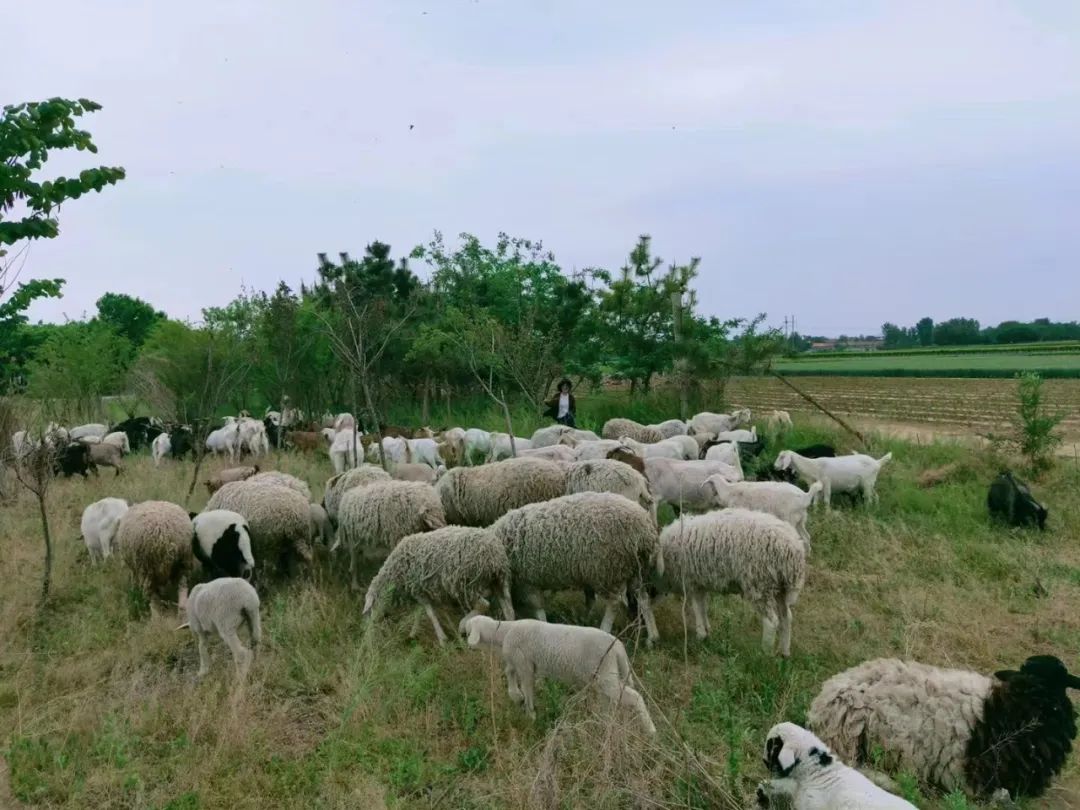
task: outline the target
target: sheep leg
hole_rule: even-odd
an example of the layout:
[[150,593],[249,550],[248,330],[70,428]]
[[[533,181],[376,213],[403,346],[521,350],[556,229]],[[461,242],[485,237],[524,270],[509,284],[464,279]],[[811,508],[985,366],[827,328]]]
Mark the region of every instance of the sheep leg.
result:
[[187,610],[189,592],[186,577],[182,577],[179,582],[178,589],[178,611],[182,612]]
[[608,597],[605,601],[605,611],[600,626],[601,631],[610,633],[614,623],[616,608],[619,601],[618,597]]
[[765,609],[762,615],[762,646],[764,651],[771,654],[774,650],[775,646],[778,618],[775,607],[770,604]]
[[652,607],[647,585],[643,584],[637,588],[637,595],[639,615],[644,619],[646,628],[647,638],[647,643],[650,647],[658,640],[659,635]]
[[821,497],[825,505],[827,510],[831,510],[831,481],[827,478],[821,479],[823,486],[821,493]]
[[210,665],[210,658],[207,638],[205,632],[197,631],[198,644],[200,660],[200,667],[196,677],[201,678],[205,676],[209,671]]
[[694,618],[695,631],[698,639],[703,640],[707,637],[708,633],[706,624],[707,618],[707,611],[704,594],[700,592],[692,592],[689,597]]
[[525,711],[532,720],[536,720],[534,686],[534,674],[531,662],[519,660],[515,662],[515,670],[517,674],[517,680],[520,691],[523,697]]
[[355,541],[349,542],[350,568],[350,589],[354,592],[360,592],[360,586],[358,581],[357,544]]
[[790,606],[781,599],[778,605],[779,619],[779,647],[780,655],[785,658],[790,657],[790,649],[792,625],[792,612]]
[[697,595],[700,605],[700,607],[706,634],[711,635],[711,623],[709,617],[709,602],[710,600],[708,592],[700,591]]
[[440,646],[445,646],[446,640],[446,635],[443,629],[433,606],[427,600],[421,602],[428,617],[432,624]]
[[528,600],[534,611],[535,616],[537,620],[546,622],[547,620],[542,597],[540,594],[534,591],[529,593]]
[[515,618],[515,613],[512,602],[510,584],[508,579],[502,583],[502,589],[499,597],[500,605],[504,618],[508,621],[513,621]]
[[227,635],[223,635],[223,639],[230,649],[232,653],[237,674],[238,681],[242,681],[246,679],[250,667],[252,655],[240,640],[236,632],[234,631]]
[[508,694],[513,704],[521,706],[524,702],[524,697],[517,676],[515,669],[512,663],[508,661],[505,666],[504,670],[507,678]]

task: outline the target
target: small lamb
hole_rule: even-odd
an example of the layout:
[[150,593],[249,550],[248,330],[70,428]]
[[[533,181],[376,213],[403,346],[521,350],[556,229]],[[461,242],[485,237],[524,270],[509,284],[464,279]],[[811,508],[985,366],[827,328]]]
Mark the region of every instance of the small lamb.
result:
[[111,497],[102,499],[91,504],[84,509],[80,525],[82,537],[86,545],[92,562],[103,561],[110,556],[119,521],[129,508],[128,501]]
[[[187,622],[176,629],[191,628],[198,640],[200,659],[199,678],[209,673],[210,660],[208,644],[211,633],[216,632],[231,650],[237,670],[238,679],[243,680],[247,674],[261,640],[260,605],[259,597],[253,586],[242,578],[221,578],[194,586],[188,595]],[[245,622],[248,626],[251,642],[251,649],[246,648],[239,639],[238,631]]]
[[830,458],[808,458],[786,449],[779,454],[774,465],[776,470],[786,470],[794,468],[801,478],[811,484],[819,481],[823,484],[822,498],[827,508],[831,507],[831,495],[833,491],[840,492],[861,491],[868,504],[877,501],[875,489],[876,480],[883,466],[892,459],[891,452],[878,459],[862,454],[854,454]]
[[[765,764],[774,778],[757,786],[757,801],[760,808],[791,807],[795,810],[915,810],[915,806],[877,786],[861,773],[839,761],[824,743],[811,732],[793,723],[786,722],[775,725],[768,733],[765,748]],[[781,797],[785,800],[782,804],[772,801]]]
[[587,687],[613,704],[628,707],[636,713],[646,733],[651,736],[657,732],[641,694],[631,686],[634,679],[624,645],[611,634],[596,628],[554,624],[529,619],[500,622],[483,614],[464,619],[458,629],[467,636],[469,648],[487,647],[499,651],[505,666],[510,698],[525,709],[531,719],[535,719],[534,680],[547,677],[573,687]]

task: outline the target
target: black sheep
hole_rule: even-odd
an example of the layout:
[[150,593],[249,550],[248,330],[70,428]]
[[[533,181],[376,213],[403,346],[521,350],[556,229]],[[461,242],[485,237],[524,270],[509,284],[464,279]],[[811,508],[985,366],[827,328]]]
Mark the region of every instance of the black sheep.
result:
[[991,517],[1012,526],[1037,525],[1040,530],[1044,529],[1048,510],[1034,498],[1026,484],[1013,476],[1011,472],[1005,470],[992,482],[988,492],[987,503]]
[[53,458],[53,466],[54,474],[63,474],[66,478],[78,473],[87,479],[89,471],[96,471],[96,466],[92,460],[90,446],[79,442],[73,442],[56,451]]

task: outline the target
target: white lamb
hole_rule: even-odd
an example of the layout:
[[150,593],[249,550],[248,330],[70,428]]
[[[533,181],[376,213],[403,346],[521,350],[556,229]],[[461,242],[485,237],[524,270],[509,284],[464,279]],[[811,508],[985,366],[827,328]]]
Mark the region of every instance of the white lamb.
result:
[[678,436],[655,443],[644,444],[629,437],[623,437],[619,440],[623,446],[629,449],[642,458],[663,458],[687,460],[697,459],[699,451],[695,440],[690,437]]
[[471,428],[465,431],[464,438],[462,463],[466,465],[472,465],[474,456],[480,456],[486,459],[492,451],[492,433],[481,429]]
[[784,482],[731,482],[719,474],[706,479],[705,486],[712,488],[716,505],[722,508],[737,507],[772,514],[792,525],[809,547],[810,537],[807,527],[807,512],[823,486],[819,481],[812,484],[807,492],[792,484]]
[[667,503],[677,511],[705,511],[714,507],[712,493],[703,488],[705,480],[711,475],[720,475],[732,481],[743,480],[742,469],[717,461],[689,461],[660,458],[645,459],[645,474],[657,504]]
[[[389,464],[410,463],[412,462],[409,440],[400,437],[390,436],[384,436],[382,442],[382,452]],[[380,464],[379,442],[375,441],[367,445],[365,458],[369,463]]]
[[892,459],[891,452],[879,459],[863,454],[810,459],[788,450],[779,453],[774,466],[778,470],[794,469],[808,484],[820,481],[823,485],[822,498],[827,508],[831,508],[831,496],[833,492],[849,492],[860,491],[867,502],[872,503],[878,499],[875,490],[876,480],[883,466]]
[[766,425],[770,431],[777,432],[781,432],[793,429],[793,422],[789,412],[782,410],[772,410],[765,418]]
[[693,416],[688,425],[688,433],[692,435],[707,433],[715,434],[736,429],[741,425],[749,423],[751,415],[749,410],[736,410],[729,414],[721,413],[701,412]]
[[757,793],[758,806],[764,808],[791,808],[795,810],[916,810],[913,804],[880,788],[859,772],[840,761],[824,742],[808,730],[789,722],[776,724],[768,733],[765,748],[765,762],[774,778],[758,786]]
[[486,647],[499,652],[505,667],[509,697],[535,719],[535,680],[549,678],[572,687],[589,688],[612,704],[627,707],[634,711],[648,736],[655,735],[656,729],[641,694],[632,687],[634,679],[624,645],[612,635],[596,628],[554,624],[529,619],[501,622],[487,616],[479,615],[464,619],[460,628],[466,636],[470,648]]
[[120,518],[128,511],[129,505],[126,500],[111,497],[102,499],[87,506],[83,512],[80,525],[82,536],[87,548],[92,562],[104,560],[110,556]]
[[757,442],[757,431],[756,426],[748,430],[744,429],[739,429],[717,432],[713,441],[726,442]]
[[358,432],[354,435],[352,427],[335,431],[331,429],[324,429],[323,435],[327,436],[330,442],[328,452],[336,474],[342,474],[345,470],[356,467],[357,452],[363,452],[360,438],[363,434]]
[[240,447],[239,438],[239,429],[237,424],[233,422],[211,432],[207,437],[205,443],[206,448],[215,456],[220,453],[228,455],[230,460],[235,462],[239,454]]
[[151,452],[155,467],[160,466],[160,461],[170,454],[171,450],[171,441],[168,433],[163,432],[154,439],[151,446]]
[[[492,445],[486,460],[489,463],[512,457],[512,452],[509,433],[493,432],[490,434]],[[533,449],[533,440],[514,436],[514,449],[519,456],[523,451]]]
[[[190,627],[198,641],[200,659],[199,678],[209,673],[210,659],[208,645],[211,634],[216,632],[231,650],[237,670],[238,679],[243,680],[247,674],[261,640],[260,601],[255,588],[242,578],[219,578],[207,583],[197,584],[189,593],[187,607],[187,622],[176,629]],[[249,628],[251,649],[246,648],[239,638],[238,631],[245,623]]]
[[426,465],[434,470],[444,465],[444,461],[441,455],[437,441],[431,438],[405,439],[409,462]]

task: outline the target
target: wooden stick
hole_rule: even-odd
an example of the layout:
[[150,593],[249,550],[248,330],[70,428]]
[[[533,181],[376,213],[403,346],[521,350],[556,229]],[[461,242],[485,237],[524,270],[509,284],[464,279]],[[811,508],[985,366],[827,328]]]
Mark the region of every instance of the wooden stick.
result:
[[775,371],[771,371],[770,373],[788,387],[794,391],[800,396],[837,423],[847,431],[859,439],[864,446],[867,444],[865,437],[858,431],[838,416],[831,412],[808,394],[798,388],[779,373]]

